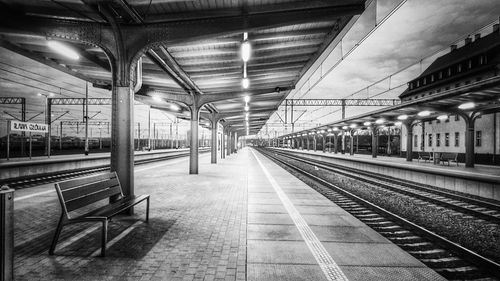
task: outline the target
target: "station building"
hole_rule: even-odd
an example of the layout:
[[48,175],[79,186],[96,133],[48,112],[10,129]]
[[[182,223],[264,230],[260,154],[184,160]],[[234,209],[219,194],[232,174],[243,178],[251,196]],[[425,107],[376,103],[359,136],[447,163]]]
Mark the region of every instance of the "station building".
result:
[[[457,45],[452,45],[449,53],[438,58],[419,76],[408,83],[408,88],[398,97],[404,102],[421,99],[441,92],[450,90],[486,79],[495,77],[500,74],[500,34],[498,24],[493,26],[493,32],[483,37],[479,34],[467,37],[462,47],[458,48]],[[438,119],[423,119],[413,127],[413,153],[426,152],[443,152],[458,153],[458,161],[463,162],[465,158],[465,131],[466,125],[464,119],[458,114],[454,108],[437,108],[429,107],[429,111],[436,111],[447,112]],[[500,164],[500,115],[496,113],[488,113],[484,114],[480,112],[475,121],[474,142],[475,159],[476,163],[489,164]],[[403,125],[402,132],[401,151],[407,151],[406,145],[407,131]],[[484,95],[492,94],[485,90]],[[465,98],[463,102],[471,102]]]

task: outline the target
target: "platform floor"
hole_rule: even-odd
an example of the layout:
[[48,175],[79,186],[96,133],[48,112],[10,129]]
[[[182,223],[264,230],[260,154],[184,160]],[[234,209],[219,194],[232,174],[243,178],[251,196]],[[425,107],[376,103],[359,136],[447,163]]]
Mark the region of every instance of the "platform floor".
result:
[[274,148],[276,149],[280,149],[292,151],[297,151],[305,153],[321,155],[347,159],[359,159],[365,161],[376,163],[391,163],[411,168],[412,166],[423,167],[437,171],[452,172],[468,175],[480,176],[484,175],[493,177],[500,181],[500,166],[486,165],[476,164],[474,168],[465,167],[465,163],[459,163],[459,167],[454,163],[449,164],[451,165],[433,164],[432,162],[418,161],[415,159],[411,162],[406,161],[406,158],[396,156],[388,157],[390,156],[379,155],[375,158],[367,154],[357,154],[351,155],[348,153],[343,154],[341,153],[324,152],[320,150],[315,151],[311,150],[302,150],[283,148]]
[[15,208],[15,280],[442,280],[440,276],[291,175],[250,148],[245,148],[214,165],[209,163],[210,157],[206,154],[200,156],[200,175],[187,175],[188,165],[187,159],[178,159],[142,165],[135,168],[136,194],[151,194],[151,211],[149,224],[143,222],[145,206],[137,205],[135,217],[112,220],[110,225],[107,258],[99,257],[99,224],[68,225],[63,231],[55,256],[49,256],[47,252],[59,215],[59,206],[52,184],[16,191]]

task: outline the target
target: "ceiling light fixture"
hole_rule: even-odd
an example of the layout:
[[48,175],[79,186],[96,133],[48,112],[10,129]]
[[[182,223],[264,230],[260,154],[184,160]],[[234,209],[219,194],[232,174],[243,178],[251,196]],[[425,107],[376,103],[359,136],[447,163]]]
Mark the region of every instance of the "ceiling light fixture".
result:
[[458,106],[459,109],[471,109],[475,107],[475,103],[473,102],[466,102],[468,103],[464,103]]
[[243,78],[242,81],[242,86],[245,90],[246,89],[249,87],[249,79],[247,78]]
[[349,127],[354,129],[355,128],[357,127],[357,124],[354,123],[349,126]]
[[448,115],[444,114],[445,115],[441,115],[437,117],[438,120],[443,121],[447,120],[448,119]]
[[180,107],[176,104],[170,104],[170,108],[175,111],[179,111],[180,109]]
[[246,40],[242,43],[241,48],[241,53],[242,59],[244,62],[248,62],[250,58],[251,48],[251,46],[248,40]]
[[333,127],[332,131],[333,130],[334,131],[338,131],[339,130],[338,127]]
[[244,108],[245,111],[249,111],[249,107],[247,104]]
[[343,126],[342,129],[345,130],[349,127],[347,126]]
[[370,126],[371,124],[371,122],[367,121],[362,124],[365,126]]
[[418,116],[423,117],[429,116],[431,113],[430,111],[426,110],[424,111],[422,111],[418,113]]
[[379,125],[384,123],[386,121],[382,118],[378,119],[374,122],[377,124],[379,124]]
[[399,116],[396,118],[399,120],[406,120],[408,117],[408,115],[404,114]]
[[244,96],[244,100],[247,104],[250,100],[250,97],[248,96]]
[[393,124],[396,126],[401,126],[402,124],[402,122],[400,121],[396,122]]
[[161,102],[162,101],[161,97],[157,95],[153,95],[152,98],[153,100],[157,102]]
[[58,41],[48,41],[47,44],[50,48],[67,57],[73,60],[78,60],[80,57],[78,53],[69,47],[65,45]]

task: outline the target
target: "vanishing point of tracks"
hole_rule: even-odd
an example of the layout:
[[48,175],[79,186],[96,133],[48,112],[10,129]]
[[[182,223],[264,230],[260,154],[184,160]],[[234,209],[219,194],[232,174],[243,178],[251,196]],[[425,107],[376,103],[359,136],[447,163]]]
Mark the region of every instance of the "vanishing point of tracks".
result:
[[451,241],[382,208],[293,164],[289,160],[293,160],[330,172],[353,178],[378,187],[387,189],[418,200],[450,209],[456,212],[482,220],[486,223],[500,223],[500,206],[489,202],[429,188],[404,181],[342,166],[331,163],[298,156],[288,153],[274,150],[272,151],[259,149],[259,151],[274,161],[296,172],[319,185],[315,188],[326,197],[406,251],[449,280],[497,280],[500,275],[500,264],[482,256]]

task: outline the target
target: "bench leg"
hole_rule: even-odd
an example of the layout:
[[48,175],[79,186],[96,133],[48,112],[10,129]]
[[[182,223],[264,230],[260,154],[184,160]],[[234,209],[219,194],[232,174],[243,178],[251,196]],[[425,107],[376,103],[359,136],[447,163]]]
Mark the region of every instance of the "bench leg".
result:
[[101,256],[104,257],[105,257],[106,250],[107,236],[108,220],[104,220],[103,223],[102,227],[101,240]]
[[150,203],[150,199],[148,196],[147,200],[146,215],[146,222],[149,222],[149,215]]
[[49,252],[49,255],[53,255],[59,238],[63,225],[64,214],[62,213],[60,217],[56,231],[53,238]]

